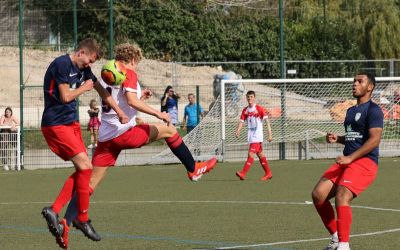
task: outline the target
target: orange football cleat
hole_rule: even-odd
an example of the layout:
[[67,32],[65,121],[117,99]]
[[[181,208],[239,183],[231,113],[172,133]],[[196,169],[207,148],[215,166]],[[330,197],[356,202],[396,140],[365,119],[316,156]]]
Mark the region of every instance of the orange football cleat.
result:
[[59,228],[61,235],[61,237],[57,237],[56,240],[57,243],[61,248],[66,249],[68,248],[68,240],[69,228],[67,224],[66,219],[63,218],[59,223]]
[[217,160],[214,156],[213,158],[205,162],[196,162],[195,164],[195,168],[194,172],[188,172],[188,176],[191,181],[197,181],[201,178],[203,174],[210,172],[215,166],[217,162]]

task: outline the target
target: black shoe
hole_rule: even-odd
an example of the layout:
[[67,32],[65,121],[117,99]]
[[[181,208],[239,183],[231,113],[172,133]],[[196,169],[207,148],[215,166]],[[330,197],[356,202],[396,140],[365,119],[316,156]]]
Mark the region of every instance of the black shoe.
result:
[[91,220],[86,221],[88,222],[77,222],[74,226],[78,229],[83,232],[86,237],[94,241],[100,241],[101,239],[100,235],[97,234],[95,230],[91,224]]
[[54,237],[56,237],[56,239],[61,237],[60,235],[58,215],[55,213],[51,207],[44,207],[41,213],[42,215],[45,219],[47,223],[48,227],[49,230]]

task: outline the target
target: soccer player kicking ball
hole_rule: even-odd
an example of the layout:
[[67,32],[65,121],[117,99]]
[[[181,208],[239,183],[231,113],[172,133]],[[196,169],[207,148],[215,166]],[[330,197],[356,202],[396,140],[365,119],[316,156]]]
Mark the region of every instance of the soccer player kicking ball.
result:
[[[350,250],[349,244],[350,230],[352,219],[351,201],[367,188],[375,180],[378,169],[378,165],[379,145],[381,138],[383,127],[383,113],[381,109],[378,105],[371,101],[371,96],[376,84],[374,76],[368,73],[360,73],[355,76],[352,88],[352,94],[357,100],[357,104],[347,110],[346,116],[344,121],[345,133],[344,137],[329,133],[325,136],[328,143],[340,143],[345,145],[342,156],[338,156],[335,163],[324,173],[312,192],[312,196],[315,207],[325,226],[332,236],[330,244],[324,250]],[[329,200],[335,196],[337,219],[335,219],[335,212]]]
[[101,239],[92,226],[88,218],[89,202],[89,184],[92,172],[92,165],[88,157],[82,137],[80,126],[78,119],[76,98],[85,92],[95,88],[105,101],[117,112],[119,121],[127,123],[128,119],[109,94],[98,82],[91,70],[90,65],[99,59],[101,53],[97,42],[93,39],[84,39],[78,46],[74,53],[61,56],[55,59],[49,66],[45,74],[43,90],[44,90],[45,107],[42,117],[41,129],[47,143],[52,151],[65,161],[70,160],[74,165],[76,171],[68,178],[52,206],[43,208],[42,214],[46,221],[49,230],[55,238],[60,247],[66,248],[67,244],[62,237],[62,233],[59,227],[58,214],[75,192],[77,197],[78,211],[78,220],[75,226],[89,238],[95,241],[99,241]]
[[236,172],[236,176],[240,177],[240,180],[244,180],[248,171],[252,165],[254,161],[254,156],[256,153],[265,172],[265,173],[261,180],[266,181],[272,178],[272,173],[268,165],[268,161],[262,151],[263,135],[263,120],[265,120],[267,125],[268,133],[268,142],[272,142],[272,133],[269,121],[266,112],[265,108],[255,103],[255,92],[250,90],[246,95],[248,106],[243,109],[241,115],[240,120],[237,127],[236,134],[237,139],[245,121],[247,121],[248,131],[248,143],[250,144],[248,154],[248,158],[241,171]]
[[[157,111],[142,101],[148,98],[153,94],[148,90],[141,90],[135,70],[138,64],[143,58],[141,50],[137,45],[127,44],[116,45],[115,60],[124,64],[126,68],[126,79],[120,86],[116,85],[111,86],[100,80],[101,84],[108,90],[114,99],[129,118],[129,122],[125,124],[120,123],[116,114],[113,110],[103,105],[102,109],[101,124],[99,131],[99,142],[93,156],[92,163],[94,167],[93,173],[90,182],[91,193],[105,176],[108,168],[114,166],[118,156],[122,150],[127,149],[139,148],[154,141],[164,139],[171,150],[186,168],[189,179],[196,182],[204,174],[212,170],[216,164],[216,157],[206,162],[195,162],[191,153],[178,133],[175,127],[169,124],[170,120],[168,113]],[[68,241],[68,233],[69,227],[75,219],[76,213],[76,201],[74,197],[71,201],[68,207],[65,218],[60,222],[64,233],[63,235],[64,241]],[[154,116],[168,124],[136,124],[136,117],[137,111],[143,112]]]

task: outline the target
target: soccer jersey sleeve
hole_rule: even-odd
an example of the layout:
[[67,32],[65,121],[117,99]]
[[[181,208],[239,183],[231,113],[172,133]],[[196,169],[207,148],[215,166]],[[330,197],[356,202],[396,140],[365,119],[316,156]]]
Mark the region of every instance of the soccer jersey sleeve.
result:
[[124,82],[123,81],[122,86],[124,90],[124,91],[128,92],[132,92],[136,93],[138,92],[138,88],[137,84],[138,82],[137,75],[134,71],[130,70],[128,70],[126,74],[126,78]]
[[[369,111],[367,117],[369,128],[383,128],[383,125],[384,115],[381,109],[378,105],[374,105],[369,108]],[[370,104],[372,105],[372,103]]]
[[57,86],[61,83],[68,83],[69,85],[69,77],[70,67],[66,67],[65,62],[62,60],[56,60],[55,62],[56,66],[54,71],[54,79]]
[[257,106],[256,105],[257,111],[261,120],[268,118],[266,109],[262,106],[258,105]]
[[85,81],[90,79],[95,83],[97,80],[96,76],[93,73],[90,67],[86,68],[84,70],[84,79]]
[[247,109],[247,107],[243,109],[240,117],[240,121],[243,122],[247,119],[248,116],[246,111]]

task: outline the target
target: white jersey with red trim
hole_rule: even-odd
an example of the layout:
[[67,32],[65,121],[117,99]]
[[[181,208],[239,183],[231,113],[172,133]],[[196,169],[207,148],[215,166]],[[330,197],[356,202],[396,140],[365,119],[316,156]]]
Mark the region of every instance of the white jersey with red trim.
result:
[[117,86],[111,86],[107,84],[100,78],[100,84],[110,93],[112,97],[125,114],[129,117],[129,122],[125,124],[121,124],[115,111],[112,109],[102,101],[102,105],[101,124],[99,130],[99,141],[102,142],[110,140],[122,134],[132,127],[136,125],[135,118],[137,114],[137,110],[133,108],[127,103],[126,92],[132,92],[137,94],[139,100],[141,96],[141,88],[139,82],[138,82],[136,73],[133,71],[128,69],[126,75],[126,79],[121,85]]
[[247,121],[248,133],[248,142],[250,143],[263,142],[263,119],[267,119],[267,113],[264,107],[260,106],[261,105],[254,104],[253,106],[249,107],[245,107],[242,111],[240,118],[240,121],[244,123],[246,121]]

